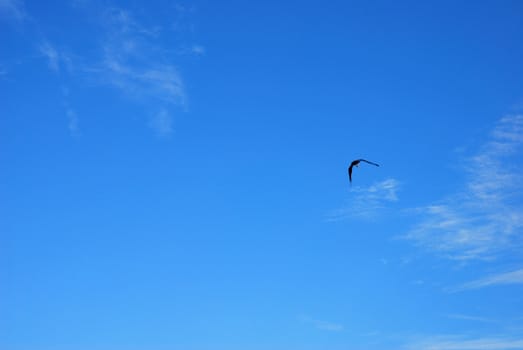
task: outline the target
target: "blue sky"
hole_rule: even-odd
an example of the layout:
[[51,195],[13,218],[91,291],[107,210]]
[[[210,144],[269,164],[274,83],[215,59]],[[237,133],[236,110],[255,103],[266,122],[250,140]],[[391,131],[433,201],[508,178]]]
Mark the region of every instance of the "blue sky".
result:
[[[42,1],[0,0],[0,216],[0,348],[8,350],[244,350],[394,349],[441,350],[523,349],[523,3],[519,1],[433,2],[331,1],[258,1],[122,1],[100,0]],[[379,169],[363,163],[355,172],[350,186],[346,167],[357,157],[380,163]]]

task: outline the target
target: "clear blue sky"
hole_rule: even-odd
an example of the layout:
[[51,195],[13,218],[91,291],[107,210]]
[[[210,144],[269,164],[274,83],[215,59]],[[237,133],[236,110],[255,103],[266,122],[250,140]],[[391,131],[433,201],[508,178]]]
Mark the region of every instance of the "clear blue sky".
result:
[[[523,349],[523,1],[141,1],[85,0],[56,1],[0,0],[0,348],[7,350],[442,350]],[[356,169],[350,186],[346,167],[357,157],[380,163],[379,168],[364,163]]]

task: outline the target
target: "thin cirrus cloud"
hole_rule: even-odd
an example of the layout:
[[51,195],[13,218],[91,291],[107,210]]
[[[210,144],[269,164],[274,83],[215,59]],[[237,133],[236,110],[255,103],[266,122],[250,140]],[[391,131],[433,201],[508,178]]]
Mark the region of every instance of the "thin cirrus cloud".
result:
[[71,108],[66,108],[66,112],[68,119],[68,128],[71,134],[76,136],[79,132],[79,120],[77,115],[75,111]]
[[206,51],[205,47],[201,45],[195,44],[188,46],[183,46],[179,51],[180,54],[184,55],[188,55],[201,56],[205,55]]
[[20,21],[26,18],[27,16],[24,5],[24,2],[21,0],[0,0],[0,17],[8,18]]
[[42,54],[48,61],[48,65],[50,69],[54,71],[58,71],[59,69],[59,56],[57,50],[47,42],[42,42],[40,45],[39,49]]
[[489,337],[467,338],[460,336],[437,336],[433,337],[429,337],[415,341],[405,346],[404,349],[409,350],[510,350],[519,350],[523,349],[523,338],[517,338],[505,336],[503,337]]
[[[59,51],[48,41],[45,40],[40,43],[39,48],[40,53],[47,59],[49,69],[50,69],[56,73],[64,80],[63,69],[65,67],[67,72],[72,72],[72,61],[68,54]],[[78,113],[72,108],[70,101],[70,92],[66,85],[62,82],[63,86],[62,87],[63,105],[68,122],[67,126],[69,131],[72,136],[78,136],[80,133]]]
[[299,315],[299,320],[304,323],[309,324],[313,326],[317,329],[326,331],[337,332],[343,331],[344,329],[343,325],[336,323],[326,321],[318,320],[306,315],[301,315],[300,317]]
[[468,290],[474,289],[478,289],[492,286],[501,285],[523,284],[523,269],[519,269],[513,271],[492,275],[479,279],[464,283],[458,286],[447,289],[447,292],[453,293]]
[[495,322],[497,321],[484,317],[476,316],[460,314],[449,314],[445,316],[451,319],[455,319],[459,320],[476,322],[491,323]]
[[175,67],[168,65],[159,65],[144,67],[140,67],[129,65],[112,57],[107,57],[102,65],[102,69],[98,71],[102,76],[103,81],[119,89],[130,96],[137,97],[143,100],[150,98],[158,100],[168,104],[185,105],[186,98],[182,79]]
[[62,83],[62,94],[63,100],[62,102],[68,122],[67,126],[69,131],[72,136],[77,136],[80,134],[79,121],[78,115],[71,105],[69,95],[69,90],[64,82],[67,78],[67,74],[62,74],[66,72],[71,74],[72,70],[72,61],[69,55],[59,50],[47,40],[42,40],[38,46],[38,51],[47,61],[48,68],[59,76]]
[[151,127],[159,136],[164,137],[169,136],[173,131],[173,125],[172,127],[173,122],[172,118],[168,111],[164,109],[152,117],[149,123],[149,127]]
[[523,115],[512,115],[500,119],[490,135],[488,140],[475,155],[466,160],[464,169],[468,176],[462,190],[435,203],[419,208],[417,211],[421,218],[417,224],[403,237],[428,250],[449,258],[459,260],[494,259],[502,253],[521,246],[523,239],[521,232],[523,225],[523,167],[521,147],[523,143]]
[[72,136],[80,136],[79,118],[75,110],[71,106],[69,101],[70,99],[70,93],[69,89],[65,86],[63,86],[62,89],[63,102],[63,106],[65,110],[68,121],[68,127],[69,131]]
[[[176,65],[171,62],[176,52],[165,45],[165,38],[173,29],[168,26],[162,26],[155,23],[147,25],[142,24],[132,12],[122,8],[112,7],[101,8],[99,3],[81,2],[74,7],[85,13],[96,13],[96,20],[91,22],[97,24],[101,34],[92,37],[94,49],[87,56],[77,52],[73,54],[48,40],[41,40],[36,46],[39,53],[45,60],[50,70],[61,75],[62,85],[69,85],[65,80],[79,79],[110,87],[128,97],[131,102],[140,104],[145,109],[145,114],[150,116],[147,125],[162,137],[170,135],[173,130],[175,108],[187,110],[187,98],[183,79]],[[22,1],[0,0],[0,10],[14,17],[16,13],[25,13]],[[69,129],[73,134],[78,132],[78,114],[68,106],[66,112],[69,122]],[[200,56],[205,53],[205,48],[201,45],[188,46],[191,55]]]
[[71,55],[64,50],[59,50],[46,39],[39,44],[38,49],[40,53],[47,61],[49,69],[56,72],[60,72],[64,70],[70,73],[73,71],[73,65]]
[[390,203],[398,201],[398,192],[400,184],[397,180],[390,178],[366,187],[357,187],[350,190],[351,198],[343,208],[335,210],[327,215],[327,221],[338,221],[350,218],[370,219],[374,217]]
[[158,39],[162,31],[160,25],[149,28],[139,23],[129,11],[112,7],[105,12],[103,19],[106,34],[101,45],[103,54],[101,62],[93,66],[89,71],[96,74],[101,82],[115,88],[145,105],[152,105],[159,106],[159,110],[154,113],[148,124],[158,135],[165,136],[171,134],[173,121],[171,109],[173,106],[186,107],[187,101],[184,84],[178,69],[165,58],[167,51],[163,48]]

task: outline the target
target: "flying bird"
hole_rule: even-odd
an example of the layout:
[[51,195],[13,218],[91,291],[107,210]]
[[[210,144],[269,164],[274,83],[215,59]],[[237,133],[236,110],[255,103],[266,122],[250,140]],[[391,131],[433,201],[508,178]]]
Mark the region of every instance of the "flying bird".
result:
[[362,162],[362,161],[375,166],[379,166],[378,164],[368,161],[364,159],[360,159],[352,161],[348,169],[349,179],[351,183],[352,181],[352,171],[354,166],[358,167],[360,162]]

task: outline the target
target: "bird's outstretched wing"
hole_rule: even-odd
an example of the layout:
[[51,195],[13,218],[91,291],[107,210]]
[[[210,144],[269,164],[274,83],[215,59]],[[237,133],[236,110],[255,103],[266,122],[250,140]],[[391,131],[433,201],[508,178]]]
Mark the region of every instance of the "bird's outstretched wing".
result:
[[359,160],[375,166],[378,166],[379,168],[379,164],[374,163],[366,160],[364,159],[359,159]]
[[353,165],[351,164],[348,169],[349,179],[350,182],[352,182],[352,171]]

